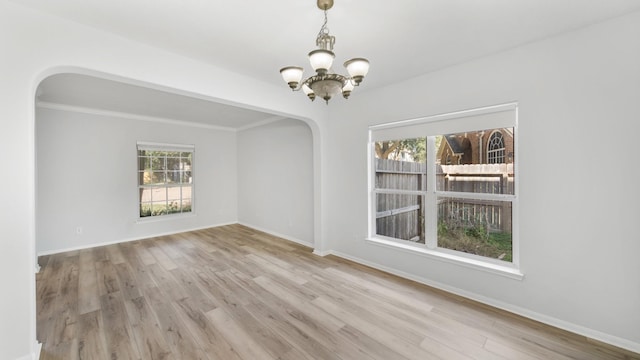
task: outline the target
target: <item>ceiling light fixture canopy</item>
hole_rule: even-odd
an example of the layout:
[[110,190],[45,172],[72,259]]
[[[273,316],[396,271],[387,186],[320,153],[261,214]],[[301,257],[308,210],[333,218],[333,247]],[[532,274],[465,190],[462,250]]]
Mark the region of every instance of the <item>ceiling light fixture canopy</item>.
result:
[[364,58],[355,58],[345,61],[344,66],[349,74],[349,76],[345,76],[332,72],[331,68],[335,57],[333,50],[335,42],[335,37],[330,35],[327,25],[327,11],[333,6],[334,0],[317,0],[317,7],[324,11],[324,22],[316,38],[316,44],[319,48],[310,52],[308,55],[311,66],[316,74],[303,80],[302,79],[304,68],[295,66],[288,66],[281,69],[280,72],[284,80],[294,92],[301,90],[313,101],[318,96],[324,99],[327,105],[332,96],[341,93],[345,99],[348,98],[355,86],[359,86],[362,81],[367,74],[369,69],[369,61]]

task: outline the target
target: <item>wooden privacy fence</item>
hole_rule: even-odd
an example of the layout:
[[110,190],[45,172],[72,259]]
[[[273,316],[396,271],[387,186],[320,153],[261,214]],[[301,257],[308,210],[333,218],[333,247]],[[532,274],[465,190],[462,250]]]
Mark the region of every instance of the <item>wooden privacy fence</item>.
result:
[[[377,234],[399,239],[410,240],[424,243],[424,214],[423,197],[419,195],[391,194],[376,194],[376,201],[377,205],[376,212],[376,230]],[[375,186],[379,189],[414,190],[426,190],[426,164],[422,163],[380,159],[376,159],[376,167]]]
[[[471,165],[436,165],[436,186],[439,191],[446,191],[507,194],[513,194],[513,164],[475,164]],[[424,218],[425,214],[424,199],[422,195],[392,194],[377,193],[376,198],[376,233],[385,236],[424,243]],[[511,202],[441,197],[438,201],[438,220],[445,221],[448,225],[467,227],[481,224],[488,227],[490,231],[500,231],[511,228]],[[409,190],[418,191],[426,190],[426,164],[422,163],[381,159],[376,159],[375,185],[377,189]]]

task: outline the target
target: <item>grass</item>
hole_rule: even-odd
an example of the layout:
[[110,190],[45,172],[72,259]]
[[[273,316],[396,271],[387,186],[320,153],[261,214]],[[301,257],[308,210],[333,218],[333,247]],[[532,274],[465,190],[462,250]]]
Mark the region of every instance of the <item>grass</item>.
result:
[[512,238],[511,234],[505,233],[489,232],[480,227],[460,228],[449,228],[444,222],[438,225],[438,246],[449,249],[502,260],[512,262]]
[[145,217],[170,214],[185,212],[190,212],[192,207],[188,205],[181,209],[178,206],[176,202],[171,202],[168,207],[165,205],[142,205],[140,208],[140,217]]

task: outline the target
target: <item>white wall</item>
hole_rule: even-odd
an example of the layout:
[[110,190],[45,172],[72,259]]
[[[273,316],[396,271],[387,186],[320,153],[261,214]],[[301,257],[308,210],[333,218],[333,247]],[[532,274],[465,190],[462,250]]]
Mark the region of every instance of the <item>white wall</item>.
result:
[[[36,109],[37,184],[36,229],[36,250],[38,254],[92,246],[99,244],[142,238],[229,223],[237,222],[236,181],[236,139],[235,132],[157,123],[82,113],[47,109]],[[194,178],[195,204],[193,216],[181,217],[168,217],[163,220],[138,222],[137,162],[136,141],[195,145]],[[79,226],[83,229],[81,235],[75,232]]]
[[298,120],[287,119],[238,132],[238,222],[311,246],[313,245],[314,216],[313,187],[313,148],[312,135],[308,125]]
[[[135,85],[148,84],[161,89],[171,89],[175,92],[193,93],[228,104],[244,106],[306,121],[314,128],[314,137],[320,138],[327,115],[326,107],[309,106],[307,98],[292,95],[275,75],[274,84],[258,82],[251,78],[94,29],[31,10],[9,0],[0,0],[0,80],[0,153],[4,154],[3,161],[3,174],[0,178],[0,196],[4,205],[0,207],[0,282],[4,289],[0,301],[0,359],[26,358],[37,351],[35,325],[35,159],[35,116],[34,103],[36,86],[48,75],[63,72],[75,72],[120,80],[129,78]],[[314,150],[314,176],[322,178],[319,151]],[[320,206],[323,200],[319,184],[314,190],[315,206]],[[314,239],[322,245],[324,236],[318,225],[314,230]],[[314,221],[320,223],[322,214],[319,210]]]
[[[638,227],[640,190],[637,184],[637,143],[640,129],[640,12],[628,16],[447,69],[377,91],[359,92],[344,104],[332,103],[327,141],[333,145],[327,148],[328,233],[329,247],[340,253],[441,287],[640,352],[640,239]],[[519,223],[521,268],[526,277],[519,281],[364,242],[367,229],[366,156],[367,129],[370,125],[504,103],[519,102],[519,163],[520,207]]]

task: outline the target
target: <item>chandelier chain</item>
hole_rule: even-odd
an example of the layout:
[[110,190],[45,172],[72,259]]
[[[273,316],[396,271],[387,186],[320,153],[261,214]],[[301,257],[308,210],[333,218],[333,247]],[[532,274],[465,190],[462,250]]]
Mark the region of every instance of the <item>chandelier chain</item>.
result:
[[325,8],[324,13],[324,21],[321,27],[317,36],[317,39],[321,38],[323,35],[328,34],[329,34],[329,30],[327,26],[328,20],[327,11]]

